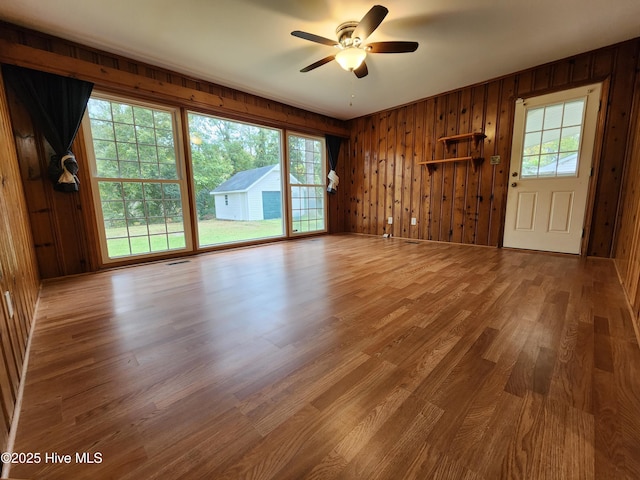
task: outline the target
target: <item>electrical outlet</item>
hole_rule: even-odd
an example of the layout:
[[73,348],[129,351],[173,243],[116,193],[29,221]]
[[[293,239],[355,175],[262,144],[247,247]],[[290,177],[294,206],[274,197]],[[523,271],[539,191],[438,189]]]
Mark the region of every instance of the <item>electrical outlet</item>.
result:
[[393,217],[388,217],[388,224],[393,224]]
[[414,227],[417,223],[417,219],[414,217],[412,217],[411,220],[411,225],[414,225]]

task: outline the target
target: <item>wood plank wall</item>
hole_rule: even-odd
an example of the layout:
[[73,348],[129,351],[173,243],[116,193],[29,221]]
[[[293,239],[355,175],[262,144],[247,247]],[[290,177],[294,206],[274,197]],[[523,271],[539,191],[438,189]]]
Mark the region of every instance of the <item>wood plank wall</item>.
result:
[[[599,169],[596,173],[595,207],[591,217],[587,250],[588,255],[607,257],[612,255],[613,237],[625,152],[640,38],[534,68],[485,83],[464,88],[352,121],[348,171],[349,193],[345,206],[345,231],[378,235],[389,233],[399,237],[483,245],[500,245],[502,239],[515,99],[602,81],[607,84],[604,113],[596,148],[599,153]],[[476,173],[470,162],[441,164],[430,177],[426,166],[420,166],[416,162],[444,158],[445,150],[439,137],[468,132],[483,132],[488,136],[477,148],[469,141],[452,144],[446,158],[478,154],[486,159]],[[500,165],[490,165],[489,157],[500,154]],[[411,218],[416,218],[417,224],[411,226]],[[394,224],[386,223],[391,216]]]
[[626,166],[620,204],[621,205],[618,224],[618,233],[616,238],[615,263],[621,282],[633,313],[632,317],[636,328],[636,333],[640,344],[640,185],[640,60],[639,58],[636,79],[636,83],[626,160]]
[[[4,451],[7,444],[8,434],[13,417],[28,337],[36,306],[40,282],[28,219],[28,215],[17,160],[6,97],[0,72],[0,296],[0,383],[0,451]],[[5,296],[6,291],[10,297],[11,307]]]
[[[97,89],[168,104],[234,119],[257,122],[269,126],[322,136],[327,133],[349,138],[349,130],[345,122],[183,75],[37,32],[0,22],[0,62],[9,63],[62,75],[68,75],[94,82]],[[73,150],[80,165],[81,192],[77,194],[64,194],[54,191],[46,176],[46,169],[52,149],[34,126],[26,111],[12,92],[8,91],[12,121],[19,162],[27,197],[30,220],[40,272],[42,279],[93,271],[100,268],[96,229],[92,213],[92,202],[86,165],[82,132],[76,140]],[[329,197],[329,232],[343,231],[341,195]],[[338,175],[342,177],[342,166],[348,153],[346,140],[339,159]]]

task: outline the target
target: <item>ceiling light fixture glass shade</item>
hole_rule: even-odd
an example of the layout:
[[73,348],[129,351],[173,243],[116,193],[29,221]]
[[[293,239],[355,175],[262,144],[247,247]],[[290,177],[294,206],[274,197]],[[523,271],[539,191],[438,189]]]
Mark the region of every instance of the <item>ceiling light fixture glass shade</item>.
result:
[[361,65],[364,60],[366,56],[366,51],[362,49],[354,47],[348,47],[338,52],[335,57],[336,60],[344,70],[352,71],[356,69]]

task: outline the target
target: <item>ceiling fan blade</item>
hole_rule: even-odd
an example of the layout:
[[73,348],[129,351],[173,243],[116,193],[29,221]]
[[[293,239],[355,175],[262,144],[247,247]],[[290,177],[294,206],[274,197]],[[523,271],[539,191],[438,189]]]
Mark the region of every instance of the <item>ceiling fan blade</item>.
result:
[[325,64],[335,59],[335,55],[333,55],[324,58],[300,70],[300,72],[304,73],[308,72]]
[[330,46],[337,46],[339,45],[337,41],[313,34],[301,31],[292,31],[290,35],[310,41]]
[[374,5],[365,15],[352,33],[351,38],[359,38],[363,41],[379,26],[388,13],[388,9],[386,7],[379,5]]
[[359,67],[357,69],[353,70],[357,78],[362,78],[368,75],[368,69],[365,62],[363,61]]
[[419,44],[417,42],[401,41],[387,41],[385,42],[376,42],[366,45],[365,48],[368,53],[402,53],[413,52],[417,50]]

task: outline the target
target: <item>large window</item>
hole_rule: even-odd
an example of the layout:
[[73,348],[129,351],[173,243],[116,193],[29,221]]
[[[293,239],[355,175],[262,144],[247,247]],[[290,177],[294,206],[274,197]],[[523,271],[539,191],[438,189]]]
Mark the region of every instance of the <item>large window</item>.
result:
[[299,135],[288,134],[288,150],[290,177],[290,184],[289,188],[290,194],[291,230],[292,234],[297,234],[322,231],[326,231],[326,191],[325,180],[326,176],[325,143],[323,139]]
[[202,247],[234,242],[247,241],[284,235],[283,187],[281,131],[190,112],[188,118],[197,220],[198,244]]
[[176,112],[170,109],[125,101],[111,97],[94,95],[88,103],[88,114],[94,157],[92,172],[98,215],[101,225],[100,233],[104,262],[136,255],[146,255],[173,250],[185,250],[189,245],[185,199],[184,165],[179,160],[176,137],[178,132]]
[[[184,252],[228,244],[326,231],[326,159],[324,138],[287,133],[287,157],[285,162],[284,133],[280,130],[144,102],[95,92],[89,102],[83,125],[91,166],[92,187],[103,263],[118,262],[131,257],[163,256],[170,252]],[[187,122],[184,132],[180,122]]]

